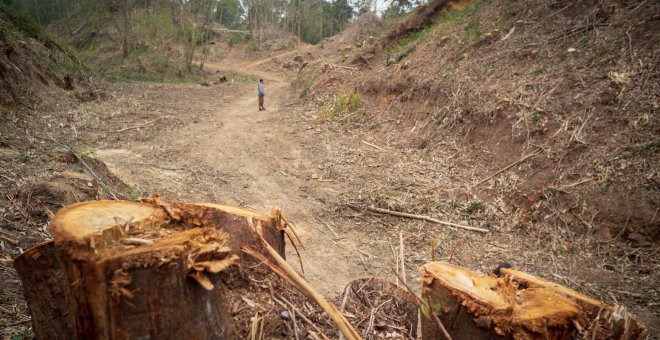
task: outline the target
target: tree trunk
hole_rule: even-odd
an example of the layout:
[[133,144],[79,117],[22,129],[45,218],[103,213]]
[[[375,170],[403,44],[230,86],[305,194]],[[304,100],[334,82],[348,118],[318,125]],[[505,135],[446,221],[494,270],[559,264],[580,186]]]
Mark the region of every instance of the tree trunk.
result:
[[24,292],[31,313],[34,333],[37,339],[68,340],[73,332],[73,322],[71,316],[66,307],[70,301],[70,291],[62,269],[62,264],[57,256],[54,241],[49,241],[31,248],[16,258],[15,267],[24,284]]
[[21,277],[33,319],[35,334],[39,339],[123,339],[144,338],[233,339],[235,330],[227,290],[232,276],[224,273],[241,259],[241,247],[246,245],[262,250],[261,236],[284,256],[283,231],[287,225],[278,210],[266,215],[242,209],[211,204],[190,204],[171,202],[155,197],[142,203],[122,201],[94,201],[77,204],[61,209],[49,226],[55,242],[47,242],[29,250],[16,260],[16,267]]
[[[426,264],[421,268],[423,283],[422,293],[429,306],[428,312],[436,314],[450,335],[456,339],[568,339],[578,334],[585,338],[612,339],[643,339],[648,333],[646,327],[635,320],[634,316],[620,307],[616,310],[599,301],[589,298],[567,288],[515,270],[502,269],[502,277],[480,275],[463,268],[446,263],[435,262]],[[445,339],[433,318],[430,314],[422,319],[422,339]]]
[[129,51],[130,27],[130,19],[129,14],[131,9],[129,8],[130,6],[129,0],[123,0],[122,5],[123,32],[122,33],[122,52],[123,58],[127,58],[129,55]]

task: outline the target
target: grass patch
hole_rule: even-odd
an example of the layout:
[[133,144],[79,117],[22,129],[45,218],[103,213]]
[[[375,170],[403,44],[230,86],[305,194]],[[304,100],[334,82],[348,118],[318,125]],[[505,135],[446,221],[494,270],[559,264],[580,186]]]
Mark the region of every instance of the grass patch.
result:
[[349,126],[353,125],[354,120],[358,120],[363,121],[366,116],[366,109],[359,93],[355,92],[348,94],[343,91],[339,91],[334,100],[330,108],[321,108],[320,113],[320,117],[322,121],[334,121],[339,118]]
[[95,158],[96,156],[96,151],[92,150],[85,150],[87,151],[82,151],[78,152],[78,156],[81,158]]
[[128,193],[127,198],[132,201],[139,201],[141,197],[141,194],[138,192],[133,191]]
[[360,95],[358,93],[354,93],[351,95],[350,102],[350,111],[353,112],[355,111],[362,106],[362,103]]

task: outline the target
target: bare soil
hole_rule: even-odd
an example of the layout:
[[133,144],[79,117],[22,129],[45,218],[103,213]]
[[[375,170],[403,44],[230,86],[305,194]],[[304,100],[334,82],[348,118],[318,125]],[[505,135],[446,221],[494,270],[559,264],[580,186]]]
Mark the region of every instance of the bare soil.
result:
[[[3,130],[0,156],[3,191],[0,271],[10,284],[0,289],[0,336],[8,337],[28,328],[29,321],[18,280],[11,266],[12,257],[48,236],[45,225],[54,212],[65,203],[108,196],[111,191],[122,199],[159,192],[172,199],[226,203],[263,211],[277,205],[295,225],[307,249],[301,251],[306,277],[324,296],[337,296],[352,279],[374,276],[397,280],[391,273],[397,262],[399,231],[403,231],[407,277],[411,286],[419,288],[418,267],[429,260],[451,258],[454,263],[487,273],[504,260],[516,268],[552,280],[607,302],[627,306],[649,325],[653,335],[660,333],[660,291],[657,210],[649,209],[649,198],[657,197],[657,162],[657,146],[651,145],[649,160],[616,158],[601,169],[586,163],[585,149],[592,153],[588,160],[605,158],[609,151],[594,132],[600,126],[610,132],[616,121],[601,121],[601,125],[589,128],[589,112],[564,120],[570,125],[557,140],[569,145],[540,144],[545,153],[521,162],[482,185],[480,181],[537,148],[535,136],[550,136],[561,128],[550,117],[550,103],[540,114],[540,125],[533,125],[531,113],[523,110],[525,102],[493,102],[493,117],[476,116],[482,93],[474,90],[469,97],[458,96],[470,84],[484,81],[475,76],[439,90],[432,81],[425,82],[424,68],[369,61],[375,72],[361,74],[337,68],[319,77],[319,69],[308,70],[316,81],[290,87],[296,71],[284,72],[281,63],[316,50],[304,49],[250,59],[235,49],[221,60],[209,60],[205,66],[221,75],[238,74],[249,80],[206,86],[196,84],[112,83],[98,89],[90,101],[74,94],[46,100],[32,111],[7,114],[10,123]],[[368,104],[367,119],[323,120],[320,109],[334,101],[338,90],[353,91],[356,79]],[[446,220],[490,229],[485,235],[430,223],[376,214],[363,209],[372,205]],[[560,99],[582,80],[567,75],[564,82],[536,79],[528,89],[524,83],[511,84],[510,92],[533,91],[536,98],[554,90]],[[627,190],[624,184],[607,187],[611,205],[602,199],[591,205],[589,198],[608,183],[607,169],[627,169],[614,183],[626,183],[631,173],[652,173],[648,183]],[[85,155],[106,185],[89,178],[69,151],[48,138],[49,134]],[[657,105],[650,114],[632,152],[644,152],[649,131],[657,133]],[[417,47],[428,55],[441,52],[445,64],[455,63],[455,50],[445,51],[441,41]],[[266,111],[257,111],[256,78],[266,79]],[[598,96],[609,94],[607,72],[598,75]],[[425,103],[410,93],[436,93],[439,97]],[[639,204],[632,193],[643,185],[651,186]],[[339,54],[320,58],[320,63],[341,63]],[[561,164],[571,164],[559,178],[547,169],[558,169]],[[657,71],[643,69],[638,76],[657,79]],[[470,48],[485,48],[495,60],[498,52],[485,43]],[[520,64],[532,64],[540,58],[521,55]],[[598,216],[601,211],[617,217],[616,221]],[[289,245],[288,260],[295,265],[297,261]],[[297,90],[309,91],[313,96],[302,98]],[[496,98],[499,92],[484,92],[482,96]],[[471,125],[466,122],[481,121],[488,123]],[[586,124],[589,134],[579,131]]]

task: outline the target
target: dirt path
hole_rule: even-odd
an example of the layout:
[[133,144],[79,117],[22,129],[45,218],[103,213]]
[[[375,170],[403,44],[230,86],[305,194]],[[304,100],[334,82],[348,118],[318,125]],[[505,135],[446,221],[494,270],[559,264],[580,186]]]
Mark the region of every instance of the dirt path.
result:
[[[275,206],[279,207],[296,226],[306,249],[302,253],[306,276],[320,292],[329,295],[340,291],[352,279],[368,275],[367,267],[359,257],[351,237],[336,239],[320,216],[325,206],[318,197],[336,196],[343,184],[324,180],[316,174],[324,157],[324,150],[307,130],[313,129],[296,120],[286,105],[293,93],[287,80],[275,73],[266,71],[262,61],[244,62],[230,59],[221,65],[210,63],[209,68],[221,69],[230,65],[232,71],[258,75],[266,80],[266,111],[257,111],[256,84],[233,85],[207,88],[196,85],[138,85],[146,102],[136,106],[138,111],[149,110],[164,113],[170,111],[184,126],[147,138],[131,138],[115,147],[98,150],[97,155],[110,169],[131,186],[139,188],[143,193],[160,192],[168,196],[183,199],[211,201],[239,205],[261,211],[268,211]],[[292,247],[288,246],[288,262],[298,264]]]

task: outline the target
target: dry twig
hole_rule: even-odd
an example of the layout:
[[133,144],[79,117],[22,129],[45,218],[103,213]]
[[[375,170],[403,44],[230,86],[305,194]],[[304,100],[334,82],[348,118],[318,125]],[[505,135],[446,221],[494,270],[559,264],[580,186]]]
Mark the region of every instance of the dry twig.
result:
[[382,151],[383,149],[380,147],[371,143],[367,142],[363,140],[364,141],[360,141],[364,144],[370,146],[374,148]]
[[532,152],[522,157],[518,160],[501,169],[495,173],[488,177],[480,181],[473,186],[473,188],[474,188],[486,182],[491,179],[492,179],[502,173],[516,165],[528,159],[529,158],[539,155],[542,151],[539,147]]
[[[280,270],[276,270],[269,266],[273,271],[295,285],[304,295],[318,304],[329,316],[335,323],[347,340],[356,340],[361,339],[360,335],[339,311],[323,297],[311,287],[311,285],[307,282],[279,255],[277,251],[270,246],[267,241],[261,238],[264,247],[279,266]],[[263,256],[249,247],[242,247],[245,253],[263,261]]]
[[350,70],[355,71],[359,71],[359,69],[358,68],[345,66],[333,64],[329,64],[330,68],[337,68]]
[[399,238],[400,242],[400,254],[401,272],[404,286],[407,283],[406,278],[405,263],[404,248],[403,235],[403,231],[400,230]]
[[414,219],[423,220],[434,223],[462,229],[480,232],[488,234],[489,230],[482,228],[463,225],[453,223],[439,220],[428,216],[412,214],[400,212],[375,207],[370,207],[365,208],[370,211],[401,217],[409,218]]
[[123,128],[115,131],[118,132],[122,132],[130,130],[135,129],[149,125],[159,121],[165,118],[166,117],[160,117],[160,118],[153,120],[140,124],[134,126]]
[[87,164],[72,148],[65,144],[58,141],[52,137],[49,133],[49,138],[55,143],[65,148],[71,152],[75,157],[90,173],[97,181],[103,185],[104,189],[106,189],[111,197],[115,200],[118,200],[118,198],[113,192],[110,187],[101,180],[96,174]]

